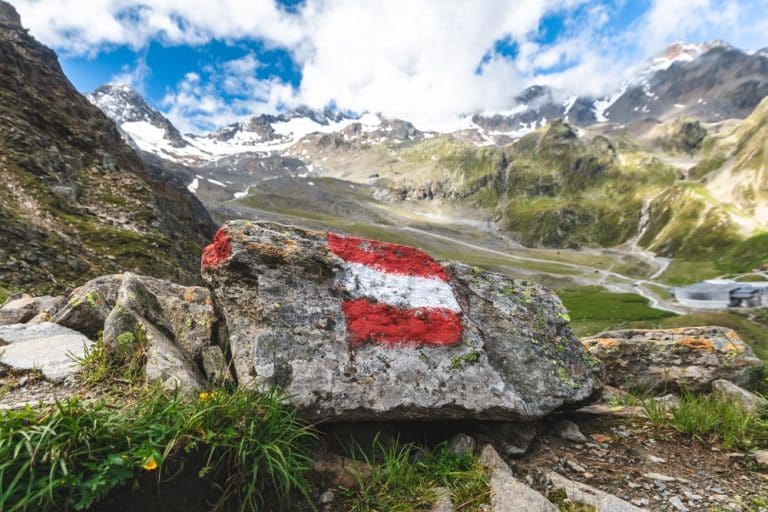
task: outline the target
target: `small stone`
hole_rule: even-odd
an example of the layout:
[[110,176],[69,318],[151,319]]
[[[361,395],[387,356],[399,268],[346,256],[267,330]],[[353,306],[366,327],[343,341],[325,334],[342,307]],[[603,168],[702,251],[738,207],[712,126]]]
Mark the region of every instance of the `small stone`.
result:
[[658,463],[656,464],[662,463],[666,463],[667,459],[650,454],[649,453],[646,457],[647,460],[652,463]]
[[469,455],[473,454],[476,450],[477,444],[474,438],[464,433],[460,433],[453,436],[449,441],[447,447],[448,451],[458,456]]
[[649,505],[650,501],[646,498],[635,498],[631,500],[632,501],[630,502],[639,507],[643,507]]
[[602,434],[593,434],[589,436],[598,443],[603,444],[607,444],[612,443],[613,439],[610,435]]
[[587,439],[581,431],[576,423],[568,420],[560,420],[553,428],[553,432],[559,437],[563,439],[578,443],[583,443],[587,442]]
[[679,406],[679,399],[673,394],[670,393],[665,395],[653,398],[653,400],[663,408],[666,409],[670,409]]
[[357,486],[360,481],[364,482],[370,479],[371,473],[370,467],[362,461],[356,461],[340,455],[330,453],[320,457],[313,464],[313,471],[325,479],[333,485],[345,488],[353,488]]
[[438,487],[434,489],[436,497],[435,502],[429,512],[453,512],[454,509],[451,498],[451,493],[450,489],[443,487]]
[[579,473],[583,473],[587,470],[577,462],[571,459],[567,459],[566,464],[573,470]]
[[673,482],[677,479],[674,477],[662,474],[660,473],[651,472],[647,473],[644,473],[643,476],[649,479],[660,482]]
[[757,450],[750,455],[757,463],[761,465],[768,466],[768,450]]
[[683,503],[680,499],[679,497],[675,496],[670,499],[669,502],[675,509],[681,512],[688,512],[689,510]]
[[333,502],[335,498],[335,495],[332,490],[326,490],[325,492],[321,494],[319,500],[321,504],[328,504]]
[[229,370],[222,348],[213,344],[212,346],[204,347],[201,352],[203,368],[209,382],[221,383],[231,381],[231,376]]
[[712,388],[713,394],[723,397],[741,405],[743,409],[749,412],[754,412],[768,407],[768,401],[765,399],[729,381],[722,379],[712,381]]

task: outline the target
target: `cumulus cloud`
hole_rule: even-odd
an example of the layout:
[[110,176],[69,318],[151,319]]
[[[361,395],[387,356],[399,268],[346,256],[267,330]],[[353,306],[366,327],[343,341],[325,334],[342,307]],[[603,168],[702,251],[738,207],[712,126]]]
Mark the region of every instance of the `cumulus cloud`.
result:
[[[295,89],[275,79],[258,79],[253,73],[261,65],[251,53],[242,58],[228,61],[215,68],[209,68],[204,75],[196,72],[189,72],[160,102],[167,117],[183,132],[211,131],[252,116],[256,113],[276,113],[282,107],[298,105]],[[222,92],[226,92],[226,100]]]
[[[65,53],[92,54],[115,45],[128,45],[139,51],[155,39],[164,44],[203,44],[212,40],[258,40],[288,51],[301,71],[301,82],[296,89],[277,79],[256,78],[262,64],[256,54],[219,65],[208,73],[187,75],[162,101],[171,118],[185,129],[200,129],[302,102],[317,108],[333,103],[340,108],[355,111],[371,111],[408,119],[425,128],[445,126],[462,113],[511,108],[520,89],[537,82],[580,94],[605,95],[634,72],[634,64],[659,52],[673,40],[699,41],[719,37],[749,50],[766,46],[764,21],[767,0],[652,0],[633,22],[614,28],[619,12],[627,6],[625,0],[528,0],[524,1],[488,0],[469,2],[454,0],[363,2],[356,0],[308,0],[289,12],[271,0],[14,0],[23,20],[37,38]],[[539,34],[542,18],[553,13],[566,18],[565,27],[554,41],[542,43]],[[515,56],[493,51],[498,41],[507,41],[518,50]],[[126,77],[138,83],[147,73],[138,66],[126,71]]]

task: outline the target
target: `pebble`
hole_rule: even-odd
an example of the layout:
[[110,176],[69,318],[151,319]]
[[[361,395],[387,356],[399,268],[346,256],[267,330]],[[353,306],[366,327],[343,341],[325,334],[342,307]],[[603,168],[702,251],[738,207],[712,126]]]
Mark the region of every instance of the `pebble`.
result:
[[566,464],[573,470],[577,472],[582,473],[586,472],[586,469],[577,462],[571,459],[567,459]]
[[323,504],[328,504],[333,502],[335,498],[335,496],[332,490],[328,490],[321,494],[320,499],[320,503]]
[[577,443],[586,443],[588,440],[580,430],[577,424],[568,420],[560,420],[554,427],[554,433],[560,438]]
[[681,512],[688,512],[689,510],[683,503],[680,499],[679,497],[675,496],[670,499],[669,502],[675,509]]
[[648,473],[644,473],[643,476],[652,480],[662,482],[674,482],[677,478],[659,473],[650,472]]

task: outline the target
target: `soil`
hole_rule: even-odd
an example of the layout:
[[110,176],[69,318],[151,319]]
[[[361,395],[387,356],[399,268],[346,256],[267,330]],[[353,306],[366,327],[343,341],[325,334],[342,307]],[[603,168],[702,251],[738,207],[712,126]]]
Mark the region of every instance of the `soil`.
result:
[[[596,417],[584,415],[572,415],[568,418],[579,425],[581,431],[588,439],[588,443],[575,443],[550,435],[541,436],[524,457],[509,461],[514,473],[545,494],[550,490],[546,488],[544,475],[553,470],[573,480],[587,484],[654,511],[680,511],[669,501],[676,497],[689,511],[742,510],[768,510],[755,504],[756,499],[768,504],[768,473],[745,454],[734,450],[727,450],[705,440],[697,440],[668,429],[655,428],[644,418]],[[668,482],[664,475],[675,479]]]

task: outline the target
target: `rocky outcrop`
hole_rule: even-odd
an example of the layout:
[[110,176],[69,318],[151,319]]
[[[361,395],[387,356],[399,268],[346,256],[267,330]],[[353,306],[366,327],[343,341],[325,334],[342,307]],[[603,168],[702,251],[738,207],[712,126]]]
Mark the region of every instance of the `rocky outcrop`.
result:
[[281,386],[306,417],[329,420],[474,418],[519,420],[540,417],[561,406],[584,401],[592,393],[596,363],[574,339],[563,305],[555,295],[540,286],[456,263],[441,265],[417,249],[273,224],[235,221],[227,223],[203,253],[203,273],[227,327],[233,364],[239,384],[260,388]]
[[200,287],[179,285],[150,277],[125,274],[103,276],[88,282],[71,293],[65,304],[52,321],[85,334],[94,340],[102,333],[104,345],[114,359],[121,360],[138,351],[145,358],[144,371],[147,380],[160,382],[168,388],[178,388],[189,391],[203,386],[207,378],[213,381],[230,380],[229,369],[220,346],[213,344],[217,337],[217,319],[208,290]]
[[641,389],[658,391],[683,387],[691,391],[707,390],[716,379],[726,379],[740,385],[748,384],[754,369],[764,365],[733,330],[721,327],[692,327],[664,330],[628,330],[605,332],[596,337],[583,339],[582,342],[592,355],[601,360],[605,366],[605,383],[627,390]]
[[12,5],[0,1],[0,164],[0,240],[4,241],[0,255],[0,281],[11,288],[37,292],[63,291],[88,278],[112,272],[132,270],[189,284],[197,279],[197,253],[215,229],[212,221],[202,206],[180,182],[160,169],[148,169],[122,140],[113,123],[73,87],[62,72],[54,52],[34,40],[21,26]]

